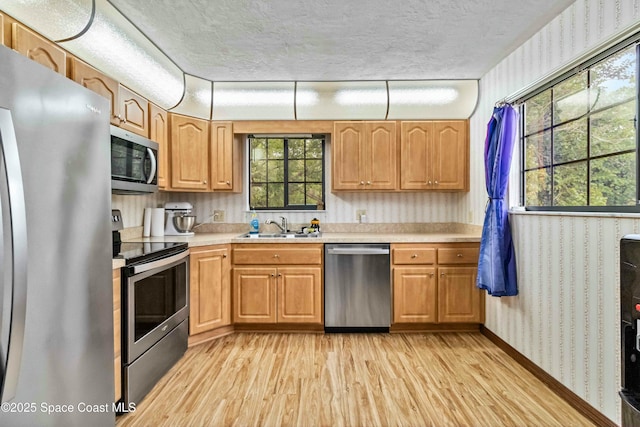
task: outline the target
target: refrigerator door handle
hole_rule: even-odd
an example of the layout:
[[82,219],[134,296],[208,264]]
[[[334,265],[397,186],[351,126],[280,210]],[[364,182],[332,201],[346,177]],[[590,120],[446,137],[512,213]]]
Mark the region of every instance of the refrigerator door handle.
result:
[[0,316],[0,349],[1,399],[2,403],[12,400],[16,394],[23,350],[26,311],[27,289],[27,234],[25,200],[18,148],[11,112],[0,107],[0,208],[2,215],[0,258],[0,277],[3,295],[1,299]]
[[156,175],[157,171],[157,162],[156,157],[153,151],[149,148],[147,148],[147,155],[149,156],[151,163],[151,171],[148,177],[146,183],[150,185],[153,181]]

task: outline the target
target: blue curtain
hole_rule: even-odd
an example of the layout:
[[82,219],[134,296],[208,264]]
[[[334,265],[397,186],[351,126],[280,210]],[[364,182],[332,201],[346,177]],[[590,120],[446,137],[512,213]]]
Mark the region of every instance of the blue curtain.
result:
[[486,187],[489,198],[483,227],[478,268],[477,287],[486,290],[491,296],[513,296],[517,294],[516,262],[508,216],[507,206],[504,199],[508,183],[508,179],[513,150],[515,143],[518,115],[517,111],[509,105],[494,108],[492,117],[488,124],[484,155]]

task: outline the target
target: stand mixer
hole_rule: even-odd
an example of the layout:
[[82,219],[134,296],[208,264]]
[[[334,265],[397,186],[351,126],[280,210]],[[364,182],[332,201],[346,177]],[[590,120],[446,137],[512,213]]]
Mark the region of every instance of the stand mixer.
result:
[[193,236],[195,232],[189,231],[180,231],[176,226],[173,218],[191,214],[193,207],[189,202],[167,202],[164,207],[167,216],[165,226],[165,236]]

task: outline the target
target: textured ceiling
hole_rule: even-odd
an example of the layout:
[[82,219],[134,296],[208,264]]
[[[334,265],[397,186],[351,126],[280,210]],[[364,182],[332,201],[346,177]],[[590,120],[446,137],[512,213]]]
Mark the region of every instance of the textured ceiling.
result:
[[108,0],[177,64],[184,72],[213,81],[279,81],[454,79],[479,79],[501,59],[571,4],[574,0],[314,0],[183,0]]

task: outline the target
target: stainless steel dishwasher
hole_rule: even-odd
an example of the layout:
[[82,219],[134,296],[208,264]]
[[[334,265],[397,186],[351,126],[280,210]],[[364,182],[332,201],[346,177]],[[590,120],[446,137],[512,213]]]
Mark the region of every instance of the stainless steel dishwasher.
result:
[[391,281],[389,249],[389,244],[325,244],[325,275],[324,279],[325,287],[324,297],[325,303],[325,332],[388,332],[391,320]]

